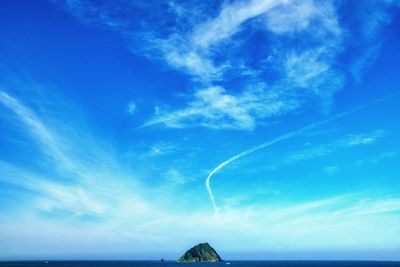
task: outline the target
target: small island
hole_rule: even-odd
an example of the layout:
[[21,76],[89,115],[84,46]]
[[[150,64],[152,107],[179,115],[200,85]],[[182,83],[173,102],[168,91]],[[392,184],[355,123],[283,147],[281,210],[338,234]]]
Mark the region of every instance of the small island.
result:
[[177,260],[180,262],[219,262],[223,260],[221,258],[218,254],[208,243],[200,243],[187,251]]

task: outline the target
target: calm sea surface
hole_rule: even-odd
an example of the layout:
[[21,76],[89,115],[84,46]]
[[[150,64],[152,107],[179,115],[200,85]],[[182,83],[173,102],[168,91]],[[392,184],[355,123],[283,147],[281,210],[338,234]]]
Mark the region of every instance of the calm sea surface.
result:
[[20,266],[37,267],[85,267],[83,266],[92,267],[336,267],[358,266],[361,267],[385,267],[400,266],[400,262],[357,261],[236,261],[216,263],[186,263],[170,262],[148,261],[51,261],[47,262],[41,261],[20,261],[16,262],[0,262],[0,267],[16,267]]

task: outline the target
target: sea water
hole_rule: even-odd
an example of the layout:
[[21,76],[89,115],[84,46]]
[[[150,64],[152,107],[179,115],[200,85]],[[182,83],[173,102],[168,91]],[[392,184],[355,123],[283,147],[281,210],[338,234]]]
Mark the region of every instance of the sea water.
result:
[[227,261],[216,263],[184,263],[172,261],[163,262],[157,261],[9,261],[7,262],[0,262],[0,267],[17,267],[21,266],[34,267],[350,267],[354,266],[359,267],[389,267],[400,266],[400,262],[382,261]]

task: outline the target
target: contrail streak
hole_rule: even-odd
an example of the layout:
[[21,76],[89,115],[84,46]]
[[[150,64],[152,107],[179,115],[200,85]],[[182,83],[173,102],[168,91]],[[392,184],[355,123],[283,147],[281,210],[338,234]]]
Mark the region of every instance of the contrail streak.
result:
[[242,152],[231,157],[217,166],[215,169],[213,169],[207,177],[205,183],[214,211],[217,216],[219,209],[216,203],[210,184],[210,180],[214,174],[227,165],[239,159],[255,152],[262,149],[270,146],[281,141],[283,141],[299,135],[307,131],[341,118],[346,116],[350,114],[366,108],[374,104],[396,96],[400,94],[400,93],[394,94],[377,99],[365,105],[359,106],[344,112],[338,114],[331,117],[312,124],[306,126],[298,130],[290,132],[286,134],[276,137],[271,140],[249,149]]

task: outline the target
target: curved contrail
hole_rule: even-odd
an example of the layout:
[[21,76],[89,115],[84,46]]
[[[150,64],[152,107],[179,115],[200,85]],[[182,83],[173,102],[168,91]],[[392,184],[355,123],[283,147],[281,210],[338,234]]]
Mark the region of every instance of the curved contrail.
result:
[[212,190],[210,186],[210,181],[213,175],[225,166],[229,164],[234,161],[253,153],[261,149],[265,148],[274,144],[288,139],[301,134],[306,131],[317,127],[330,122],[341,118],[355,112],[387,99],[399,95],[400,93],[394,94],[377,99],[365,105],[359,106],[344,112],[338,114],[331,117],[312,124],[306,126],[298,130],[290,132],[286,134],[276,137],[271,140],[249,149],[242,152],[231,157],[217,166],[215,169],[213,169],[207,177],[205,183],[215,214],[218,214],[219,208],[216,203]]

